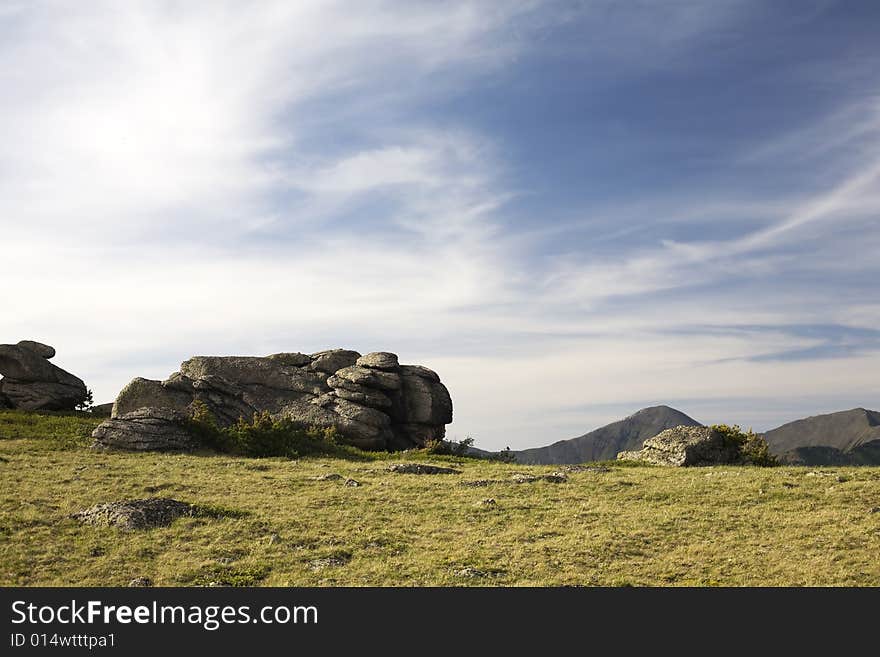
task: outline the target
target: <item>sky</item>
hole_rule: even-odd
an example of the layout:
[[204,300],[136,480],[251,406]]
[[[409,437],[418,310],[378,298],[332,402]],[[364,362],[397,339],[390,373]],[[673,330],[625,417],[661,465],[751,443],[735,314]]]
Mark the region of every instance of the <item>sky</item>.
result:
[[254,355],[344,347],[364,352],[385,350],[436,370],[451,392],[456,413],[448,438],[473,437],[482,449],[525,448],[571,438],[647,406],[667,403],[706,423],[723,422],[763,430],[803,416],[857,407],[880,408],[880,2],[815,0],[407,2],[55,2],[0,0],[0,343],[32,338],[57,347],[56,363],[84,379],[98,402],[109,401],[135,375],[163,380],[191,355]]

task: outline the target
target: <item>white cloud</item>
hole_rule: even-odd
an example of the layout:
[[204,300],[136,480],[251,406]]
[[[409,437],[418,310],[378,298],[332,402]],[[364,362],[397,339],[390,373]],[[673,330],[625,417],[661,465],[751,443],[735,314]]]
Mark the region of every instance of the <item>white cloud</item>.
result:
[[[571,18],[566,11],[531,12],[539,3],[106,3],[67,4],[63,18],[52,4],[6,5],[0,16],[0,233],[3,237],[0,341],[36,338],[59,347],[58,363],[85,378],[103,402],[135,375],[163,377],[193,353],[261,353],[343,347],[398,350],[403,360],[433,366],[450,386],[456,402],[456,434],[474,433],[484,447],[522,447],[579,434],[606,418],[609,406],[677,398],[820,394],[832,384],[844,395],[872,389],[877,359],[755,364],[749,358],[819,344],[781,330],[679,334],[680,328],[836,321],[855,326],[876,325],[876,305],[771,283],[800,264],[782,246],[823,236],[817,267],[860,266],[864,256],[845,256],[854,238],[831,234],[844,223],[867,222],[878,207],[876,152],[864,144],[875,128],[863,124],[832,150],[846,172],[822,190],[779,198],[757,198],[735,191],[707,202],[700,194],[607,207],[607,216],[525,232],[505,229],[502,210],[523,191],[507,185],[505,161],[489,138],[465,127],[433,124],[413,110],[496,71],[528,48],[556,46],[532,39],[545,22]],[[657,31],[653,8],[634,23],[611,18],[613,2],[591,5],[595,38],[591,52],[633,64],[656,52],[655,66],[667,65],[739,11],[741,3],[676,5],[666,29]],[[659,241],[617,250],[616,239],[635,234],[650,212],[669,225],[758,218],[752,234],[708,242]],[[819,129],[763,151],[756,160],[795,158],[802,142],[813,152],[826,133]],[[694,288],[730,281],[771,281],[760,294]],[[586,255],[581,231],[612,225],[614,236]],[[534,248],[549,238],[570,238],[570,249],[539,259]]]

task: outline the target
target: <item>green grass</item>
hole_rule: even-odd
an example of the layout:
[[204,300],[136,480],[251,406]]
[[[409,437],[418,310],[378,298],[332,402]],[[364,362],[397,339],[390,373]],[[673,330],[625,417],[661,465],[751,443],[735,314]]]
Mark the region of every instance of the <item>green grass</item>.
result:
[[[427,455],[361,455],[359,460],[323,457],[251,459],[226,455],[141,454],[90,452],[83,432],[96,421],[82,416],[0,413],[0,585],[124,585],[137,576],[149,577],[157,585],[319,585],[487,586],[518,585],[880,585],[880,468],[723,467],[682,469],[610,464],[608,471],[571,472],[566,483],[509,483],[514,472],[545,473],[558,469]],[[134,532],[80,525],[68,515],[97,503],[150,496],[172,497],[214,511],[178,519],[169,527]],[[388,463],[405,460],[456,465],[461,475],[404,475],[387,472]],[[466,487],[460,481],[500,480],[482,487]],[[315,481],[315,476],[338,472],[342,480]],[[362,483],[358,488],[344,485],[345,477]]]
[[33,413],[15,410],[0,410],[0,441],[25,439],[31,440],[33,449],[53,450],[79,448],[90,444],[90,435],[93,430],[103,419],[84,412]]

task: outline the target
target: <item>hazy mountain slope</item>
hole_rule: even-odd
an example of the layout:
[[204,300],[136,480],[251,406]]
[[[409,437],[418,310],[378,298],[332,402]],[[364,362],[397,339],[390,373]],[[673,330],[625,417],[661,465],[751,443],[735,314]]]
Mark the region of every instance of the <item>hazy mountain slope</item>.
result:
[[683,425],[699,427],[700,423],[681,412],[667,406],[657,406],[643,409],[624,419],[610,424],[573,439],[560,441],[544,447],[528,449],[516,452],[516,461],[525,464],[560,464],[615,459],[619,451],[640,449],[644,441],[669,428]]
[[813,465],[826,464],[880,464],[880,412],[859,408],[850,410],[810,417],[788,423],[767,432],[764,436],[773,452],[781,456],[784,462]]

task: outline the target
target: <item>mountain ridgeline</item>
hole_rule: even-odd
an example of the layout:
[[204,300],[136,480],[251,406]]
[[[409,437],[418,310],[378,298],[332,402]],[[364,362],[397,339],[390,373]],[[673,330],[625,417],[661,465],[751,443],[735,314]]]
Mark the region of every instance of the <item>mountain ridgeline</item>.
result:
[[619,452],[640,449],[645,440],[653,437],[664,430],[678,426],[700,426],[700,422],[673,408],[663,405],[643,409],[625,418],[573,439],[560,441],[544,447],[528,449],[516,452],[516,462],[526,464],[566,464],[615,459]]
[[[880,412],[858,408],[851,410],[809,417],[782,425],[763,434],[771,450],[784,465],[880,465]],[[639,450],[645,441],[668,429],[679,426],[702,426],[699,422],[680,411],[667,406],[656,406],[643,409],[627,417],[570,440],[562,440],[547,446],[513,452],[516,462],[524,464],[569,464],[616,459],[618,452]]]
[[771,451],[779,456],[783,463],[803,465],[880,465],[880,412],[858,408],[850,410],[809,417],[791,422],[769,431],[764,434]]

